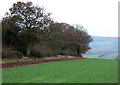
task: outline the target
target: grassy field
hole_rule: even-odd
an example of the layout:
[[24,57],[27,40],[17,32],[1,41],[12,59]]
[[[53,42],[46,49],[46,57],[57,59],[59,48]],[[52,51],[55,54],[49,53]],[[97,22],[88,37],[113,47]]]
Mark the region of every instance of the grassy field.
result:
[[117,60],[101,59],[82,59],[80,60],[76,60],[60,62],[47,63],[43,64],[29,66],[19,67],[8,69],[4,69],[2,72],[3,83],[113,83],[118,82],[118,62]]

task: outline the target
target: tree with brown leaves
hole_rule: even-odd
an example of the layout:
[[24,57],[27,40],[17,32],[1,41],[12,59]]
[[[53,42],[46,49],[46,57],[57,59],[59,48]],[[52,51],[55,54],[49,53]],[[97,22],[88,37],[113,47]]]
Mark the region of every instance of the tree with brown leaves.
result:
[[34,5],[33,6],[32,2],[26,2],[28,3],[20,2],[16,2],[18,3],[14,3],[12,8],[9,9],[10,13],[11,14],[8,14],[9,17],[13,19],[13,18],[15,19],[14,22],[16,26],[20,28],[18,35],[21,42],[25,44],[23,45],[26,46],[26,55],[29,56],[30,54],[30,48],[31,44],[35,42],[40,40],[42,37],[42,36],[41,32],[46,29],[50,29],[48,28],[50,21],[51,23],[50,13],[47,13],[45,9]]

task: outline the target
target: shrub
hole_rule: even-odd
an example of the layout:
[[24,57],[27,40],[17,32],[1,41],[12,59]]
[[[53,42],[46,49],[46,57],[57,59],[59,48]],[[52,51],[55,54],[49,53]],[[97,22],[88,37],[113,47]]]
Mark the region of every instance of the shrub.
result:
[[57,54],[59,55],[63,55],[61,56],[66,55],[67,55],[65,51],[62,51]]
[[75,56],[75,52],[71,51],[73,50],[66,49],[64,50],[60,50],[58,53],[58,55],[62,55],[67,56],[65,55],[71,56]]
[[34,57],[38,57],[38,58],[42,57],[46,57],[57,56],[57,54],[55,50],[51,50],[51,49],[43,45],[41,47],[39,44],[37,45],[32,46],[31,51],[31,56]]
[[2,48],[2,58],[11,58],[15,57],[20,58],[23,56],[22,52],[16,51],[18,50],[14,50],[11,48],[4,47],[6,48]]
[[43,53],[36,49],[31,51],[31,56],[34,57],[39,57],[37,58],[43,57]]
[[44,56],[42,52],[40,50],[40,46],[38,45],[34,45],[33,47],[32,45],[31,52],[31,56],[34,57],[38,57],[39,58]]

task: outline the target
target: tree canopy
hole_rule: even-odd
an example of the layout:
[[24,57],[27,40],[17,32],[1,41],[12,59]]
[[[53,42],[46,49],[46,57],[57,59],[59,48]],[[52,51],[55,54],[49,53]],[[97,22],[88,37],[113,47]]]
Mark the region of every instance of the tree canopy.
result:
[[6,14],[5,16],[2,20],[2,32],[3,45],[4,45],[3,49],[7,47],[7,48],[11,48],[11,46],[13,50],[17,50],[21,52],[25,55],[30,56],[41,56],[51,55],[51,54],[54,56],[60,54],[68,55],[72,55],[81,56],[82,53],[85,53],[92,48],[89,47],[89,44],[92,40],[91,36],[87,33],[86,29],[83,28],[83,26],[77,25],[72,26],[72,25],[66,23],[62,23],[56,22],[50,17],[51,13],[47,12],[44,7],[40,7],[37,5],[33,5],[33,3],[31,2],[23,3],[25,2],[16,2],[18,3],[14,3],[13,5]]
[[[2,29],[9,29],[11,26],[12,30],[16,28],[19,28],[19,32],[13,32],[16,33],[18,36],[20,41],[25,45],[27,49],[26,48],[27,52],[26,50],[27,53],[25,54],[30,55],[30,45],[34,42],[39,41],[42,36],[41,33],[42,30],[47,29],[48,29],[49,23],[51,22],[50,13],[47,13],[44,8],[43,8],[36,6],[33,5],[32,2],[26,2],[28,3],[20,2],[16,2],[18,3],[14,3],[12,8],[9,9],[10,13],[9,15],[7,12],[7,16],[9,17],[6,17],[2,20],[4,21],[3,24],[3,26],[6,22],[6,25],[2,27],[4,28]],[[9,33],[11,34],[5,34],[8,36],[14,33]],[[5,26],[8,26],[8,27],[5,28]],[[16,36],[15,34],[12,36]],[[8,22],[5,21],[7,20]]]

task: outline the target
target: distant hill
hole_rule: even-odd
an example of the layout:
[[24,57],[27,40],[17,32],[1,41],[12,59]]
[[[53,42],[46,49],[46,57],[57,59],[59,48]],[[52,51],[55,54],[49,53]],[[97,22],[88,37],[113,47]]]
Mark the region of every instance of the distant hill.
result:
[[93,48],[106,48],[111,49],[118,48],[118,37],[102,37],[96,36],[92,36],[93,40],[94,41],[90,43],[90,46]]
[[90,44],[90,47],[93,49],[89,52],[92,53],[98,53],[102,52],[103,53],[112,52],[116,53],[118,49],[118,37],[104,37],[96,36],[92,36],[93,40]]

